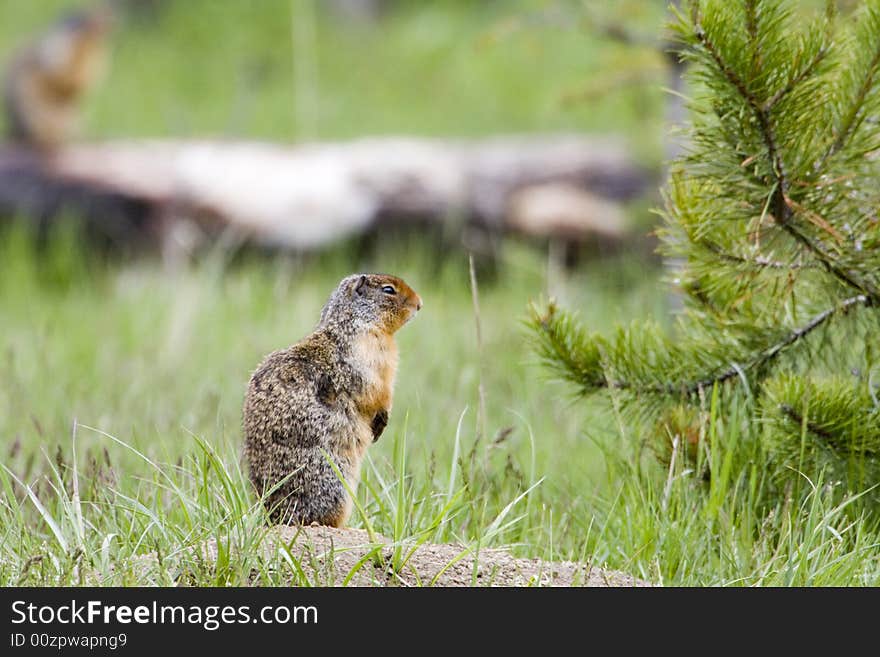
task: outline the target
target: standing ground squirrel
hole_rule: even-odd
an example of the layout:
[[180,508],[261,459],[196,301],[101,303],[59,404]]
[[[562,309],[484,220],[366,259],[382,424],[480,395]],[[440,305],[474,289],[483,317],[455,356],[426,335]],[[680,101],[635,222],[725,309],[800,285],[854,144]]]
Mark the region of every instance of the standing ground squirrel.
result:
[[84,94],[100,77],[106,57],[106,42],[113,18],[109,6],[105,4],[89,10],[71,13],[50,28],[48,32],[20,51],[14,56],[7,70],[3,94],[9,134],[14,141],[47,150],[55,149],[71,137],[75,130],[79,112],[79,102]]
[[339,527],[349,518],[353,502],[327,459],[331,458],[353,492],[357,487],[361,463],[367,447],[378,439],[387,424],[399,356],[393,334],[411,319],[422,306],[421,297],[400,278],[382,274],[356,274],[343,279],[324,306],[316,329],[296,344],[268,355],[251,376],[243,408],[244,452],[250,471],[250,478],[259,495],[286,481],[263,499],[273,522],[289,524],[316,523]]

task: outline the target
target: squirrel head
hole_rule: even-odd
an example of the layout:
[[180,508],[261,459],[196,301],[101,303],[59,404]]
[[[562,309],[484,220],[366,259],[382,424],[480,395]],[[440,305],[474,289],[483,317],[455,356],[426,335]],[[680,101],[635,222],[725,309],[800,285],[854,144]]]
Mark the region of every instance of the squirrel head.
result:
[[102,77],[107,65],[108,47],[108,36],[114,26],[115,18],[112,7],[108,2],[86,10],[73,10],[59,19],[33,47],[45,71],[51,72],[56,91],[66,99],[75,99]]
[[333,293],[322,311],[319,326],[329,327],[349,333],[377,329],[385,333],[393,334],[416,315],[422,306],[422,299],[406,282],[395,276],[384,274],[356,274],[344,278]]

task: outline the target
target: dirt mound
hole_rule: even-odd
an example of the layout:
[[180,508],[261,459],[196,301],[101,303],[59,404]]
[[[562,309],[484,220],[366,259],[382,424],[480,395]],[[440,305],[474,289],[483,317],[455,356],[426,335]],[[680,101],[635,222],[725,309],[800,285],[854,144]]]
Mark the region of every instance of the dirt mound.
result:
[[[481,549],[477,555],[468,546],[449,544],[421,544],[404,543],[399,551],[403,565],[395,572],[392,566],[395,546],[387,537],[375,534],[373,542],[365,531],[357,529],[338,529],[317,526],[301,527],[274,527],[267,535],[262,548],[269,554],[286,550],[299,563],[309,581],[318,585],[403,586],[433,585],[438,586],[527,586],[532,585],[625,587],[650,585],[629,575],[573,562],[515,558],[508,551],[497,549]],[[204,543],[201,557],[208,561],[216,559],[217,549],[215,540]]]

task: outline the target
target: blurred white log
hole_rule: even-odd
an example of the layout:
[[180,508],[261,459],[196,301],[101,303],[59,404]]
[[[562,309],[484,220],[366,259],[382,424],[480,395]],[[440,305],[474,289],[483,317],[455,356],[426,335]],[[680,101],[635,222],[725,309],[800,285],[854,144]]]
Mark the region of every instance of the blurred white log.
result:
[[314,249],[385,223],[463,221],[493,230],[569,239],[589,239],[590,235],[624,235],[627,227],[618,203],[644,193],[653,178],[633,161],[623,142],[576,135],[503,137],[474,141],[394,137],[289,146],[255,142],[141,140],[71,145],[52,155],[0,147],[0,212],[38,215],[44,221],[67,208],[99,223],[114,200],[139,208],[158,223],[186,219],[210,230],[230,229],[257,243],[296,249]]

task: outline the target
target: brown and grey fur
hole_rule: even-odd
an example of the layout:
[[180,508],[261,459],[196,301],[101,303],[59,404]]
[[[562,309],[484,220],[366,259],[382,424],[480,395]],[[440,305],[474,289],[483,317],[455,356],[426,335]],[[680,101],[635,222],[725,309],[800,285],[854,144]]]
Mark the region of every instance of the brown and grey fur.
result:
[[[402,279],[384,274],[356,274],[343,279],[323,308],[317,329],[294,345],[268,355],[250,378],[243,411],[244,453],[249,466],[251,481],[263,497],[273,523],[308,524],[315,522],[340,528],[351,514],[352,501],[327,458],[331,459],[353,491],[357,487],[362,459],[368,446],[378,439],[387,424],[391,407],[398,356],[394,335],[421,307],[421,298]],[[285,483],[269,493],[283,479]]]
[[112,16],[108,6],[102,5],[88,11],[72,13],[57,23],[44,34],[16,54],[7,69],[3,90],[3,97],[9,136],[17,143],[45,150],[53,150],[71,138],[76,129],[79,116],[79,103],[87,90],[95,84],[104,68],[107,35],[111,26]]

